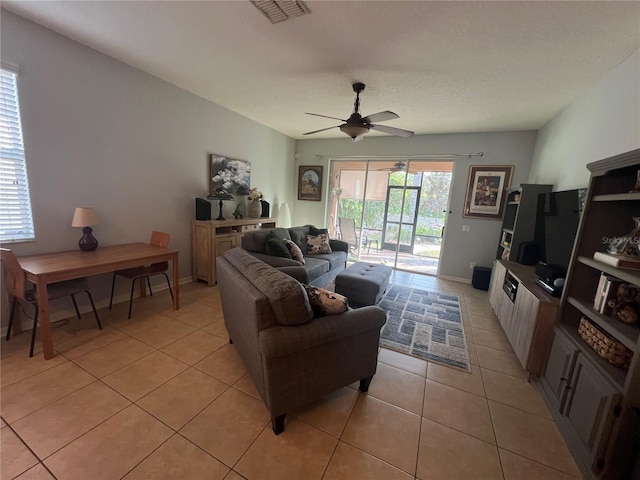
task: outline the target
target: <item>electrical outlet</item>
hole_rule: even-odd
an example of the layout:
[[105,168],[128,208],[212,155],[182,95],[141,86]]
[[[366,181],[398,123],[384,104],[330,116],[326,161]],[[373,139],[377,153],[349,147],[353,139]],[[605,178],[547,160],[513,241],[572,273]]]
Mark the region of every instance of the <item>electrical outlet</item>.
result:
[[462,225],[462,231],[465,232],[470,232],[470,225]]
[[476,262],[471,262],[470,265],[470,269],[474,269],[476,266]]

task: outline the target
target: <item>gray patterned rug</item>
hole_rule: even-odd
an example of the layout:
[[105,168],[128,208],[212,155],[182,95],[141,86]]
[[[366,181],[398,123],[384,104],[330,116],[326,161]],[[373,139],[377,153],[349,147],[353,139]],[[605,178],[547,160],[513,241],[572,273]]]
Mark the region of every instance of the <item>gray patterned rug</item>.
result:
[[381,330],[380,346],[426,360],[458,368],[470,372],[469,361],[458,296],[420,290],[392,284],[378,305],[387,312],[387,321]]

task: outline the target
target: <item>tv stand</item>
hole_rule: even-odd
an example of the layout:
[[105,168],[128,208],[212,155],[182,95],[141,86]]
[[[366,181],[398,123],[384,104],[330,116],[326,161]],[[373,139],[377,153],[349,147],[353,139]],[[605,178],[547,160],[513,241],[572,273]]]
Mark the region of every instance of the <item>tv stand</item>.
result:
[[[531,374],[537,376],[541,374],[546,358],[546,354],[553,335],[553,329],[557,319],[559,303],[559,299],[551,295],[536,283],[535,267],[502,260],[495,260],[491,280],[489,301],[494,312],[523,368]],[[516,284],[515,300],[503,288],[505,281],[511,285]],[[512,286],[509,290],[514,291]]]

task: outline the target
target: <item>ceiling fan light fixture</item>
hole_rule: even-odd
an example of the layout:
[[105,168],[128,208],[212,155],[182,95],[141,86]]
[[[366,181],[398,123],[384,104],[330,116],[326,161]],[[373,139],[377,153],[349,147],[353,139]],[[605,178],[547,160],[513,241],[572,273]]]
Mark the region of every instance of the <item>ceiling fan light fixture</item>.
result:
[[346,124],[339,127],[341,131],[349,136],[355,141],[356,138],[361,137],[369,132],[370,129],[367,127],[359,125],[352,125]]

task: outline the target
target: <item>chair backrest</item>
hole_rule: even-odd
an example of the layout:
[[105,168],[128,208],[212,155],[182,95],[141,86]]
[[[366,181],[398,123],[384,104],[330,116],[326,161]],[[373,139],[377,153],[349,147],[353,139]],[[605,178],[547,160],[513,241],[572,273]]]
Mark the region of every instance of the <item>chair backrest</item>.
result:
[[343,217],[339,217],[339,226],[341,234],[341,239],[351,245],[357,245],[358,241],[354,219],[350,218]]
[[24,272],[15,255],[10,249],[0,248],[0,259],[5,272],[5,288],[8,293],[13,296],[25,300],[26,278]]
[[157,231],[153,231],[151,235],[150,244],[153,245],[163,247],[168,247],[170,236],[170,234],[162,232]]

